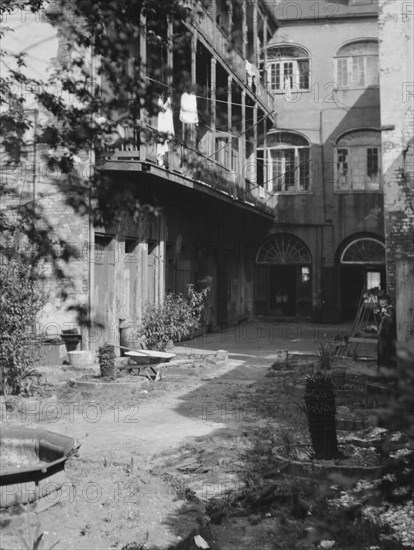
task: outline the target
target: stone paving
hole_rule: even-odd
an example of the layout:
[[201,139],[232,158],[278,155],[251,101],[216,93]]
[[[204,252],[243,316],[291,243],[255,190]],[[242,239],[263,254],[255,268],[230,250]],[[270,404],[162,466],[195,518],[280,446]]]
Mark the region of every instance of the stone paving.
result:
[[320,324],[302,320],[294,321],[266,321],[257,319],[244,322],[234,327],[226,328],[213,333],[207,333],[194,339],[183,342],[172,350],[175,353],[193,352],[199,354],[223,349],[228,351],[230,357],[244,356],[261,357],[277,354],[278,351],[287,350],[291,352],[306,354],[314,354],[324,340],[333,340],[336,335],[342,337],[351,334],[352,322],[341,324]]

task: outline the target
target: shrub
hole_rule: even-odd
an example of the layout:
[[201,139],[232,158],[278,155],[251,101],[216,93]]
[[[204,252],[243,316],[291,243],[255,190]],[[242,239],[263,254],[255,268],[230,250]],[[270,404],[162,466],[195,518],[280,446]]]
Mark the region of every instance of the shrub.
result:
[[331,379],[323,372],[318,372],[314,375],[308,376],[306,380],[305,395],[305,409],[308,421],[308,425],[315,457],[323,459],[331,459],[339,456],[336,428],[336,407],[334,390]]
[[179,342],[186,338],[190,337],[199,326],[201,315],[204,305],[204,301],[208,288],[198,292],[194,290],[193,285],[188,285],[188,299],[181,294],[167,294],[162,304],[158,305],[148,304],[144,310],[143,317],[139,333],[144,339],[148,348],[160,351],[165,350],[170,341]]
[[40,281],[36,279],[33,267],[29,261],[20,256],[10,257],[0,255],[0,312],[2,333],[0,339],[0,394],[18,395],[24,393],[29,377],[39,375],[33,367],[34,362],[38,357],[40,351],[41,339],[36,337],[36,321],[37,315],[45,303],[45,298]]
[[99,348],[99,353],[100,373],[102,378],[107,378],[112,380],[116,380],[116,369],[115,356],[114,345],[106,344]]

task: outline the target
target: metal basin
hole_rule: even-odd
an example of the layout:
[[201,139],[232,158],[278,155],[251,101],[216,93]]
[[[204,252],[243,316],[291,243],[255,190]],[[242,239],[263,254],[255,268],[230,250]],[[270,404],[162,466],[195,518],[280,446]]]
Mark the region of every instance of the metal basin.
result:
[[69,457],[76,453],[80,445],[72,438],[41,429],[32,429],[17,427],[6,427],[0,426],[0,508],[5,508],[14,505],[31,503],[61,489],[65,481],[65,464]]

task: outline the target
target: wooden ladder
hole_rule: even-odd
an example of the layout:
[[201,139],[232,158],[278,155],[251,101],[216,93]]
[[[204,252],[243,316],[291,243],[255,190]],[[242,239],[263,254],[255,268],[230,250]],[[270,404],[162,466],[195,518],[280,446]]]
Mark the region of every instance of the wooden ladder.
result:
[[[365,332],[366,327],[370,325],[378,328],[377,321],[375,317],[374,310],[378,305],[377,295],[369,293],[365,288],[363,288],[357,312],[351,333],[351,335],[346,343],[343,355],[358,358],[358,352],[361,345],[368,345],[377,346],[378,338],[376,334]],[[363,334],[372,334],[371,337]]]

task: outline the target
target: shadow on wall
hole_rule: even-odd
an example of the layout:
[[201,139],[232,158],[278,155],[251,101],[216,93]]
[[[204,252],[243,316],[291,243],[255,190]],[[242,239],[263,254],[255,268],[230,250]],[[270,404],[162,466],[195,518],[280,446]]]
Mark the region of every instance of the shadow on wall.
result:
[[405,149],[399,152],[400,144],[395,144],[396,158],[384,176],[384,190],[385,214],[387,231],[386,238],[387,272],[388,291],[396,305],[397,325],[397,340],[405,344],[414,352],[414,237],[414,138],[411,139]]

